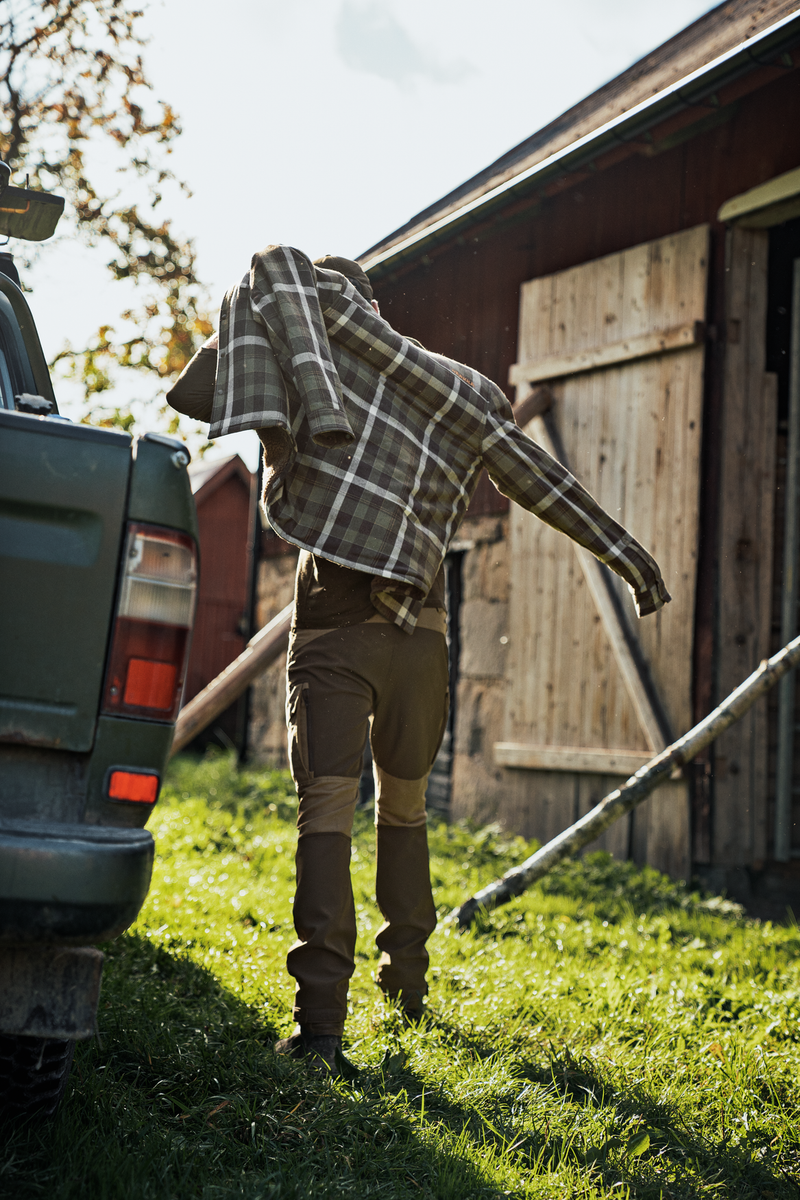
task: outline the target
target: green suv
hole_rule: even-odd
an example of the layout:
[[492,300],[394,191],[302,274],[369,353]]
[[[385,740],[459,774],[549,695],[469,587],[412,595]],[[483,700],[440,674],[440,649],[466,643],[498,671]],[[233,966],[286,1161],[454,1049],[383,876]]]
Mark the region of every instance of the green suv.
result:
[[[187,471],[189,457],[181,442],[154,433],[140,437],[74,423],[60,416],[36,330],[9,253],[0,255],[0,638],[0,1116],[53,1112],[65,1087],[75,1041],[90,1037],[95,1029],[103,955],[93,946],[119,934],[135,919],[148,891],[154,852],[153,838],[144,828],[158,795],[181,698],[193,619],[197,578],[197,522]],[[38,240],[52,232],[64,202],[10,186],[0,163],[0,232]]]

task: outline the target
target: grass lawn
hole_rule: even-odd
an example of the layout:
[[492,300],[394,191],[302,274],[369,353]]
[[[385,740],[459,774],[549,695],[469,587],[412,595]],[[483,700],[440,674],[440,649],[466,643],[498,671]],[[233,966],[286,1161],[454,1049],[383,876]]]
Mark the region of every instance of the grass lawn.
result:
[[[745,919],[737,906],[693,895],[655,873],[595,855],[565,867],[464,935],[441,925],[432,938],[430,1014],[421,1028],[408,1030],[376,991],[374,935],[381,921],[372,899],[374,849],[369,819],[360,814],[352,862],[360,933],[346,1051],[359,1072],[347,1082],[320,1078],[271,1052],[271,1041],[289,1031],[292,988],[282,963],[291,941],[295,804],[286,775],[234,769],[228,757],[176,761],[151,825],[159,850],[151,893],[136,926],[108,947],[97,1040],[79,1046],[67,1100],[50,1126],[21,1127],[0,1148],[0,1195],[18,1198],[201,1198],[410,1197],[628,1197],[793,1198],[800,1196],[800,930]],[[531,851],[523,841],[442,825],[430,831],[435,897],[442,914]]]

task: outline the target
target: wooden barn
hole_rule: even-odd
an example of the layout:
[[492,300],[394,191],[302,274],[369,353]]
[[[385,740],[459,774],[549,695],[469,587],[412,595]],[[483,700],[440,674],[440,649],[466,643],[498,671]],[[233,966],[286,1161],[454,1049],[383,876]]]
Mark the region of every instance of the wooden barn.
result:
[[[452,640],[457,653],[451,779],[452,814],[490,820],[544,841],[569,824],[670,739],[686,730],[796,630],[797,540],[796,449],[800,433],[800,290],[792,307],[793,263],[800,258],[800,8],[796,0],[728,0],[361,256],[385,315],[396,328],[506,384],[521,423],[560,458],[658,558],[674,599],[660,614],[637,623],[628,594],[567,540],[503,499],[485,478],[450,556]],[[601,841],[609,850],[686,878],[696,876],[766,912],[800,889],[800,747],[790,688],[779,720],[777,694],[762,702],[681,779],[672,781]],[[792,321],[795,329],[794,375],[790,370]],[[787,455],[792,504],[786,504]]]
[[[260,527],[256,527],[256,479],[237,454],[226,458],[210,461],[200,459],[190,465],[189,472],[198,516],[199,534],[200,570],[196,617],[184,696],[185,703],[199,692],[241,653],[250,637],[253,608],[253,555],[255,540]],[[226,748],[235,747],[241,757],[246,753],[249,716],[249,695],[245,694],[222,714],[193,742],[193,748],[201,750],[211,742]]]

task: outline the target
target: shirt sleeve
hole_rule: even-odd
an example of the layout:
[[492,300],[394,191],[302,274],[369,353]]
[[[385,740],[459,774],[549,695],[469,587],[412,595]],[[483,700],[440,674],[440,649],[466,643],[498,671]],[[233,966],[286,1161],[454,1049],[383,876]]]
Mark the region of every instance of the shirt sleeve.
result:
[[566,468],[524,433],[512,420],[490,412],[482,452],[484,465],[499,491],[557,530],[564,533],[607,565],[629,585],[639,617],[654,613],[671,599],[655,560],[627,531],[608,514]]

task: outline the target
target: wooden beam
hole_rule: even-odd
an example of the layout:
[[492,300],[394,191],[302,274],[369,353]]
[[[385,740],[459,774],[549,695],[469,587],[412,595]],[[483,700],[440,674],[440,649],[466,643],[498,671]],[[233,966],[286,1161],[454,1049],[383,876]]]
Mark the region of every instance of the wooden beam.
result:
[[653,759],[651,753],[626,750],[611,750],[581,747],[553,746],[540,746],[509,742],[497,742],[494,747],[494,757],[496,764],[503,767],[584,773],[618,775],[628,778]]
[[554,397],[550,388],[545,385],[536,388],[523,399],[519,399],[513,406],[513,412],[516,423],[522,429],[532,421],[534,417],[541,416],[550,411],[554,402]]
[[690,321],[666,330],[651,332],[606,345],[562,355],[544,357],[538,361],[513,364],[509,372],[509,382],[515,386],[569,376],[615,365],[620,363],[684,349],[703,343],[705,339],[705,326],[703,321]]
[[[627,628],[618,598],[608,577],[608,569],[587,550],[574,542],[572,544],[610,644],[624,683],[643,732],[651,749],[657,753],[661,752],[671,740],[665,716],[642,663],[637,659],[635,637]],[[546,413],[533,418],[534,438],[552,456],[568,468],[565,453],[560,443],[551,415]]]
[[720,222],[741,224],[745,227],[760,228],[779,223],[796,215],[800,204],[800,166],[728,200],[719,209],[718,218]]

